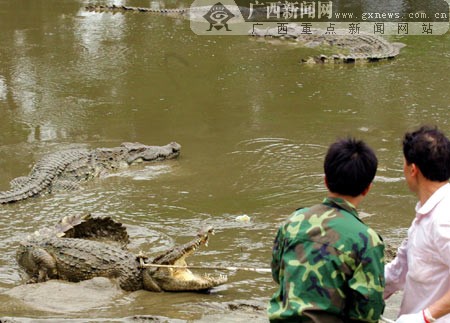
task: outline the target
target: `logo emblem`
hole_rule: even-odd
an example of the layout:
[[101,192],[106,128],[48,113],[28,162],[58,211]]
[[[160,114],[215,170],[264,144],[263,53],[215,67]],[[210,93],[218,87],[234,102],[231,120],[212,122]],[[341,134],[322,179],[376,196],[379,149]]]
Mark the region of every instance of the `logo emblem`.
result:
[[210,8],[210,9],[203,17],[209,22],[210,26],[207,31],[212,31],[212,28],[219,30],[225,27],[226,31],[231,31],[228,26],[227,22],[235,16],[232,12],[225,7],[221,2],[218,2]]

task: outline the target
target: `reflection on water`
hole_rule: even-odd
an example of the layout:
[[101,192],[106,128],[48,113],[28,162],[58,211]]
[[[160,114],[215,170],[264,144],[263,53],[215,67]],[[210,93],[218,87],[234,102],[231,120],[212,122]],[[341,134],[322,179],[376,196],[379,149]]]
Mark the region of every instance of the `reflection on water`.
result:
[[7,92],[8,90],[5,82],[5,78],[1,75],[0,76],[0,100],[2,100],[2,101],[6,100]]
[[[75,38],[78,38],[79,44],[81,51],[80,59],[76,66],[83,77],[89,79],[97,79],[104,80],[110,77],[107,71],[113,71],[120,81],[120,71],[123,70],[123,64],[127,62],[127,48],[124,42],[124,35],[127,29],[125,25],[125,16],[121,14],[102,13],[88,12],[81,9],[77,16],[76,22],[73,30]],[[120,87],[120,83],[116,85]]]
[[[12,86],[13,96],[15,101],[24,114],[30,113],[36,111],[37,98],[36,87],[37,83],[37,79],[35,67],[30,57],[26,56],[24,57],[16,57],[15,59],[16,63],[12,72]],[[15,37],[15,41],[16,51],[21,52],[24,50],[25,40],[25,35],[23,31],[16,31],[14,35]]]
[[[5,32],[0,42],[0,188],[5,189],[12,178],[27,174],[36,160],[45,153],[73,147],[110,147],[125,141],[138,141],[150,144],[164,144],[175,139],[184,146],[180,158],[166,163],[134,168],[84,185],[82,191],[59,193],[0,207],[0,290],[8,290],[22,283],[14,256],[19,242],[36,229],[53,225],[61,216],[90,213],[112,216],[127,225],[132,239],[130,248],[134,251],[144,250],[153,255],[177,243],[188,241],[204,225],[213,225],[217,232],[207,248],[203,248],[190,260],[192,264],[267,268],[270,261],[270,251],[276,228],[295,208],[321,201],[324,195],[322,160],[329,144],[337,138],[351,135],[365,140],[376,150],[380,163],[373,189],[360,207],[365,221],[381,233],[387,241],[400,242],[412,220],[415,200],[404,184],[402,171],[401,138],[404,132],[422,123],[436,124],[449,134],[448,47],[450,34],[440,37],[407,37],[393,39],[407,44],[397,59],[379,64],[355,66],[305,66],[298,63],[301,57],[320,53],[281,42],[277,45],[244,37],[199,37],[190,32],[189,22],[156,15],[93,13],[83,11],[84,1],[58,2],[39,0],[30,2],[1,0],[0,25]],[[275,288],[270,275],[229,271],[230,282],[206,295],[189,293],[155,295],[144,292],[126,293],[102,308],[82,313],[63,313],[58,318],[103,317],[126,317],[132,315],[156,315],[184,320],[201,318],[207,314],[228,313],[215,305],[238,300],[265,302]],[[41,318],[55,317],[52,312],[34,310],[0,294],[0,314]],[[247,224],[235,220],[246,213],[252,219]],[[171,1],[159,5],[169,7],[190,4]],[[395,1],[390,6],[400,10],[403,2]],[[131,4],[125,1],[105,1],[110,4]]]

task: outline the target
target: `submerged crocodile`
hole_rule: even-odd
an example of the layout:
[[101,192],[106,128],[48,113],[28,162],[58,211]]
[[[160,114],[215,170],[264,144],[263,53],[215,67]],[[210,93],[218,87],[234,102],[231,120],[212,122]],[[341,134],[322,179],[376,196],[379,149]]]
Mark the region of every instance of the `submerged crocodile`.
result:
[[[30,277],[29,283],[43,282],[49,279],[58,279],[77,282],[98,277],[104,277],[117,280],[120,287],[128,292],[143,289],[154,292],[169,291],[204,291],[227,282],[227,276],[221,275],[216,277],[196,275],[186,268],[178,268],[186,265],[186,258],[194,253],[201,246],[207,244],[209,237],[213,232],[212,227],[208,227],[187,243],[171,248],[151,260],[141,255],[135,255],[126,249],[129,238],[125,228],[110,218],[96,218],[89,216],[81,217],[65,217],[54,229],[44,229],[39,231],[20,244],[16,257],[19,264]],[[164,265],[170,267],[149,267],[149,265]]]
[[133,164],[145,161],[159,161],[174,158],[179,155],[181,146],[177,143],[173,142],[164,146],[149,146],[139,143],[123,143],[120,147],[108,148],[98,148],[93,150],[83,149],[76,149],[66,150],[49,154],[45,156],[35,164],[28,176],[20,177],[13,179],[10,183],[10,190],[0,192],[0,204],[15,202],[60,189],[70,190],[79,188],[79,183],[102,175],[108,172],[123,168]]
[[393,59],[400,53],[400,49],[406,45],[399,43],[392,43],[382,38],[375,35],[362,32],[356,35],[348,34],[348,30],[334,30],[334,34],[327,34],[323,30],[315,29],[310,29],[309,33],[305,33],[304,27],[296,24],[289,24],[285,26],[285,29],[281,34],[278,27],[262,29],[255,28],[251,34],[257,37],[269,37],[281,39],[289,39],[299,42],[302,46],[312,48],[322,48],[336,53],[328,55],[321,55],[302,60],[303,63],[320,63],[345,63],[368,62],[376,62],[385,59]]
[[[294,23],[290,24],[284,24],[283,29],[280,33],[280,26],[271,28],[261,29],[255,28],[249,31],[249,35],[257,37],[270,37],[280,39],[290,39],[295,41],[303,47],[324,49],[331,53],[327,55],[323,54],[305,59],[301,59],[301,63],[316,64],[330,63],[337,64],[343,63],[372,62],[392,59],[399,55],[400,51],[405,45],[401,43],[392,43],[379,36],[373,34],[365,33],[361,31],[356,34],[349,34],[349,30],[341,30],[337,29],[330,33],[324,30],[310,28],[306,34],[303,26]],[[116,5],[107,6],[103,5],[91,5],[86,7],[86,10],[98,12],[114,12],[127,11],[160,14],[170,16],[181,17],[190,20],[205,20],[204,16],[212,6],[170,9],[155,9],[151,8]],[[234,17],[248,17],[252,16],[252,21],[265,21],[267,18],[265,10],[252,9],[245,7],[229,6],[227,8]]]
[[[208,13],[212,6],[203,6],[184,8],[175,8],[171,9],[165,8],[160,9],[144,7],[137,7],[121,5],[89,5],[84,8],[90,12],[135,12],[157,14],[181,18],[194,21],[197,20],[205,21],[204,15]],[[221,8],[226,8],[233,17],[240,18],[245,16],[247,17],[251,15],[253,20],[266,18],[266,13],[262,10],[254,9],[254,10],[247,7],[237,6],[228,6],[226,7],[220,4]]]
[[89,5],[84,8],[88,11],[95,12],[111,11],[110,12],[130,11],[139,12],[145,12],[161,14],[168,14],[185,15],[189,14],[189,8],[161,9],[157,9],[145,7],[137,7],[121,5],[116,5]]

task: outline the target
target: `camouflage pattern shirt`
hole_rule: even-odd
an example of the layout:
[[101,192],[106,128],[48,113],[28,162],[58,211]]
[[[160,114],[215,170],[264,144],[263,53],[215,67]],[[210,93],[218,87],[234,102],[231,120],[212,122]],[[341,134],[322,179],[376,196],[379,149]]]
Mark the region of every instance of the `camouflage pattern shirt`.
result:
[[326,198],[322,203],[309,208],[300,209],[293,213],[285,224],[280,227],[274,242],[271,267],[274,280],[279,284],[279,288],[269,301],[268,314],[271,322],[325,322],[329,323],[340,322],[377,322],[384,309],[383,293],[384,289],[384,245],[380,236],[359,219],[356,209],[351,203],[339,198]]

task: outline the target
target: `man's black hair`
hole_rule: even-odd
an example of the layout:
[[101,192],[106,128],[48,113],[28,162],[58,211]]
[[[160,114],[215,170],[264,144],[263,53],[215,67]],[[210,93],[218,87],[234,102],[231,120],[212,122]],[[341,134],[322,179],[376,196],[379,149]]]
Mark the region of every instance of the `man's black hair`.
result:
[[409,132],[405,134],[403,142],[403,152],[405,159],[408,164],[414,163],[420,170],[424,177],[432,181],[437,181],[441,182],[449,180],[450,176],[450,141],[444,134],[435,127],[423,126],[421,128],[413,132]]
[[324,167],[328,188],[331,192],[355,197],[361,194],[370,184],[373,180],[376,173],[378,162],[377,158],[373,150],[362,141],[351,138],[339,140],[332,144],[329,148],[325,158]]

